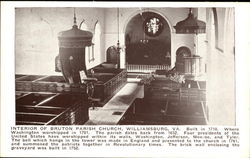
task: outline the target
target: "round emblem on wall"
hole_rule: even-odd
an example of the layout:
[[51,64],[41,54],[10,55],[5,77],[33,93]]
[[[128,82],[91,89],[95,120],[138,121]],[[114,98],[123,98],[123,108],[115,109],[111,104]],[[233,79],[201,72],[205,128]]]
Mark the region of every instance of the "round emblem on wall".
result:
[[145,34],[147,34],[149,36],[153,36],[153,37],[157,36],[162,32],[163,28],[163,24],[160,18],[156,17],[150,17],[145,20],[143,25]]

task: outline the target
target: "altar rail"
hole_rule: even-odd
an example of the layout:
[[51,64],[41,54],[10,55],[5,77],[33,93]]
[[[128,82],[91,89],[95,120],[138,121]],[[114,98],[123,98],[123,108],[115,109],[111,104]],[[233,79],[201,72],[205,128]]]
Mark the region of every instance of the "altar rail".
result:
[[127,64],[126,66],[127,72],[139,72],[148,73],[153,72],[157,70],[169,70],[172,68],[168,65],[143,65],[131,64]]

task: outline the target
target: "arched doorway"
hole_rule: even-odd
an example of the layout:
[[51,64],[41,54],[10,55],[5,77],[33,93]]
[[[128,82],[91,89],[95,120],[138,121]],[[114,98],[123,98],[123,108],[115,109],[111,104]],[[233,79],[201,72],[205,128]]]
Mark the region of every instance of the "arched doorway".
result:
[[118,64],[118,60],[120,59],[120,55],[117,53],[118,51],[116,46],[111,46],[107,49],[106,54],[107,52],[107,63]]
[[166,69],[170,68],[171,64],[171,31],[169,26],[166,20],[160,15],[151,11],[139,13],[131,18],[127,24],[125,31],[126,58],[126,62],[128,70],[133,69],[140,67],[140,71],[147,71],[157,69]]
[[176,71],[181,72],[185,72],[184,58],[186,57],[190,57],[191,56],[191,52],[189,48],[187,47],[181,46],[183,47],[178,48],[176,52]]

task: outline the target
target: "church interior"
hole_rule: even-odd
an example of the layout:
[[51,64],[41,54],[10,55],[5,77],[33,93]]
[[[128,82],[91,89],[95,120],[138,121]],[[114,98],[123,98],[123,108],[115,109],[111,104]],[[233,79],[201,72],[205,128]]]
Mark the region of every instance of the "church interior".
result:
[[80,7],[72,8],[68,7],[38,8],[15,8],[15,82],[16,104],[15,110],[16,120],[16,125],[235,125],[235,35],[234,8],[196,8],[152,7],[102,8]]

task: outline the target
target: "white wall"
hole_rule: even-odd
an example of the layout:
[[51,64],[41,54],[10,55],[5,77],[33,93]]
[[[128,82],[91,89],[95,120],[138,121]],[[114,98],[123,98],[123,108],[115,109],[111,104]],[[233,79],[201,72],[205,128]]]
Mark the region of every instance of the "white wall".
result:
[[[234,54],[230,51],[222,51],[216,47],[216,43],[213,43],[212,36],[213,32],[209,32],[207,38],[208,43],[207,58],[208,68],[207,79],[207,101],[209,108],[209,124],[216,125],[235,125],[235,76],[234,65],[235,67]],[[218,14],[218,20],[224,27],[224,22],[226,22],[224,13],[222,14]],[[234,44],[229,45],[223,41],[222,46],[224,48],[228,48],[224,50],[233,50]],[[234,31],[230,32],[227,32],[223,38],[227,39],[230,35],[234,33]],[[209,16],[208,17],[208,29],[212,28],[211,27]],[[226,12],[225,8],[220,10],[220,12]],[[211,14],[211,10],[207,9],[208,14],[207,15]],[[228,25],[225,29],[232,27],[232,25]],[[234,43],[234,39],[231,38],[231,42],[229,43]],[[227,29],[230,30],[232,29]],[[223,30],[218,30],[221,31]]]
[[[20,8],[16,10],[16,73],[35,74],[59,74],[54,72],[54,58],[58,53],[58,44],[57,33],[71,28],[73,21],[73,8]],[[175,34],[175,30],[173,27],[178,22],[185,19],[188,14],[188,8],[142,8],[142,10],[138,8],[119,8],[119,40],[122,46],[124,46],[124,33],[127,24],[131,18],[142,11],[152,11],[161,15],[166,19],[170,26],[171,30],[171,62],[173,67],[175,63],[176,51],[179,47],[184,46],[189,47],[193,54],[194,39],[194,35],[190,34]],[[76,8],[77,19],[78,25],[84,18],[90,32],[94,32],[94,26],[97,20],[100,22],[102,31],[101,40],[102,42],[100,55],[101,59],[100,61],[90,62],[90,63],[86,60],[88,69],[102,62],[106,61],[106,50],[111,46],[117,44],[118,37],[117,14],[117,8]],[[121,59],[122,57],[121,65],[124,65],[125,52],[122,52]],[[193,11],[196,17],[198,13],[196,8]]]
[[[59,74],[54,71],[54,59],[58,52],[58,41],[57,36],[58,32],[70,29],[73,24],[73,8],[18,8],[16,11],[16,47],[15,51],[16,59],[16,73],[33,74]],[[97,54],[101,57],[100,61],[96,61],[88,63],[87,58],[86,60],[87,68],[90,68],[102,62],[106,61],[106,51],[109,46],[116,45],[118,37],[117,14],[117,8],[76,8],[78,26],[84,18],[89,31],[94,32],[94,27],[97,20],[100,22],[102,31],[101,40],[102,41],[101,48],[102,51]],[[153,11],[163,16],[169,24],[171,29],[171,41],[172,67],[175,63],[175,54],[177,49],[182,46],[189,47],[193,53],[194,38],[193,35],[187,35],[175,34],[175,30],[173,27],[178,22],[185,19],[188,14],[188,8],[142,8],[142,11]],[[120,15],[119,18],[119,39],[122,46],[124,46],[124,34],[126,26],[130,19],[141,11],[139,8],[119,8]],[[122,52],[121,56],[122,60],[120,64],[124,66],[125,52]]]
[[[27,74],[43,74],[50,75],[54,74],[61,75],[61,73],[54,72],[54,61],[55,57],[59,52],[57,34],[61,31],[70,30],[73,24],[73,8],[17,8],[15,15],[15,26],[16,38],[15,45],[16,67],[16,73]],[[76,8],[77,24],[79,25],[82,20],[85,19],[85,22],[89,29],[93,34],[94,30],[94,26],[97,20],[99,21],[101,26],[102,32],[104,32],[104,12],[102,8],[97,9],[91,8]],[[99,63],[87,63],[87,67],[95,65]],[[101,48],[103,51],[104,46],[102,42]],[[104,52],[99,52],[99,56],[100,55],[104,54]],[[103,36],[102,36],[100,41],[104,41]],[[103,61],[106,59],[102,58],[100,59]]]
[[[142,8],[142,10],[138,8],[120,8],[119,11],[119,31],[120,35],[119,38],[121,45],[125,46],[124,39],[124,34],[126,27],[127,24],[131,18],[141,12],[141,11],[152,11],[159,14],[165,18],[169,24],[171,29],[171,53],[172,57],[171,62],[173,67],[175,63],[175,54],[178,48],[182,46],[185,46],[189,48],[193,52],[194,39],[194,35],[190,34],[175,34],[175,29],[172,27],[176,25],[176,23],[187,18],[188,14],[188,8],[146,8],[148,9]],[[117,8],[109,8],[105,10],[105,22],[105,50],[107,50],[109,46],[116,45],[118,38],[117,34],[118,30],[117,19]],[[124,59],[122,59],[122,62],[124,62]]]

